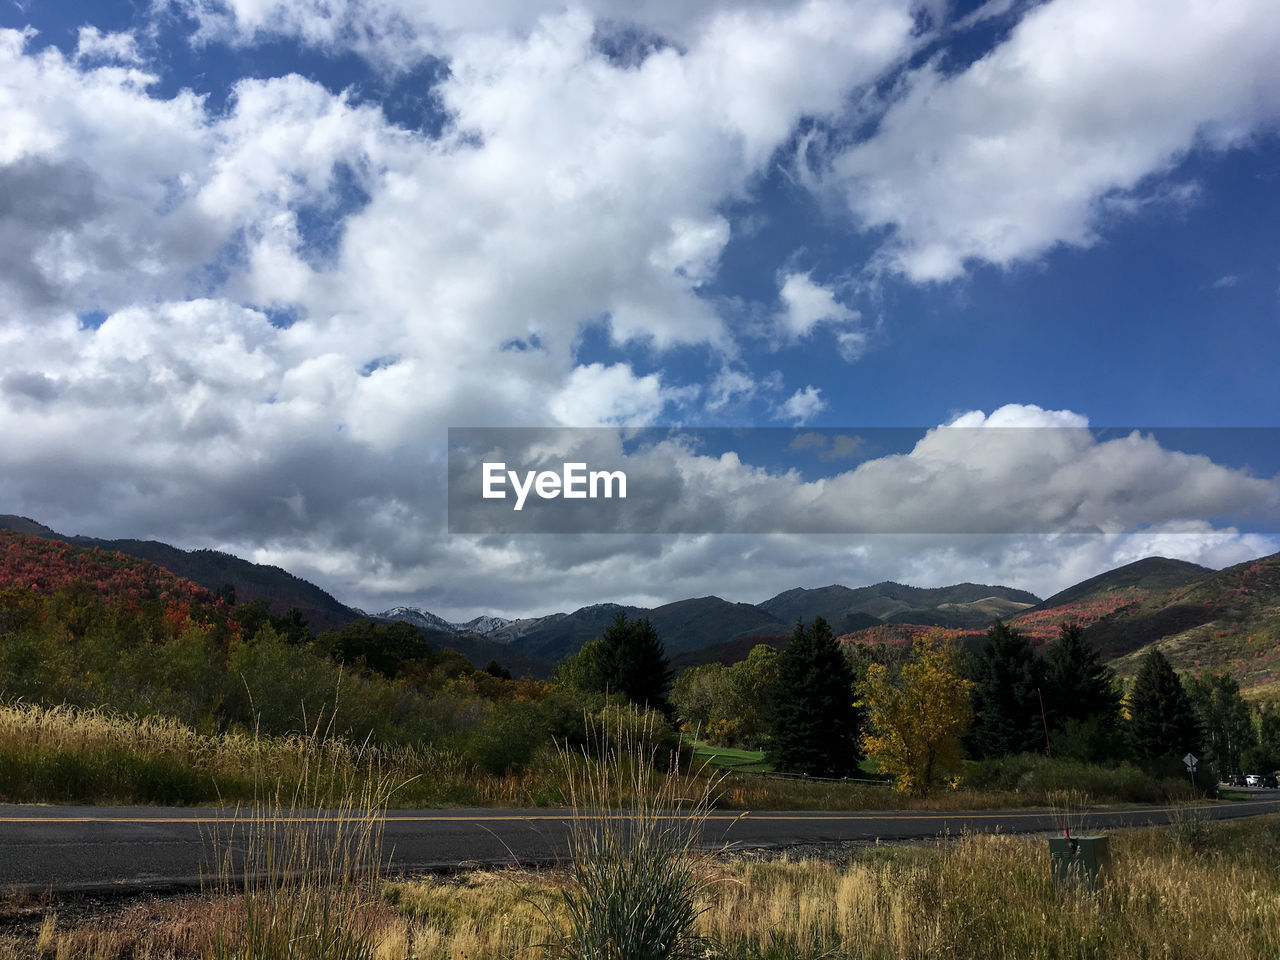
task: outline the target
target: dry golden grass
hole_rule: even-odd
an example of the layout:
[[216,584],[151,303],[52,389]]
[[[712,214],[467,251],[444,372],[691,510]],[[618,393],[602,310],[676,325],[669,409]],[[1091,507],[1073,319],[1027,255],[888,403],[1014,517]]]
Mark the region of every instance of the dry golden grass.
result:
[[[156,716],[140,718],[87,709],[19,704],[0,704],[0,802],[95,802],[179,804],[252,802],[264,783],[290,791],[306,776],[307,765],[321,756],[325,768],[343,773],[326,790],[333,803],[339,801],[346,772],[370,769],[402,785],[388,801],[395,807],[491,806],[496,807],[554,807],[569,804],[569,786],[560,757],[548,744],[519,775],[494,776],[482,772],[458,752],[429,746],[377,747],[328,736],[300,735],[269,737],[238,731],[205,735],[175,720]],[[1049,802],[1042,789],[939,789],[922,798],[905,798],[886,787],[729,774],[715,784],[711,803],[726,810],[812,809],[907,809],[930,810],[992,809]],[[1094,803],[1124,795],[1108,770],[1092,769],[1098,783],[1092,794]],[[699,795],[707,788],[707,777],[684,777],[684,795]],[[135,771],[128,783],[119,776],[123,766]],[[1145,782],[1149,792],[1162,786]]]
[[[0,705],[0,801],[80,801],[147,802],[147,785],[105,782],[94,762],[123,755],[146,761],[162,761],[159,776],[178,774],[182,799],[159,802],[252,802],[265,785],[291,792],[317,767],[334,772],[333,783],[310,785],[332,802],[339,802],[350,774],[368,770],[402,785],[390,801],[399,806],[501,805],[530,806],[530,788],[546,789],[537,779],[487,776],[454,751],[427,746],[378,747],[316,733],[269,737],[241,731],[205,735],[176,720],[160,716],[134,717],[66,706],[48,707],[22,703]],[[31,777],[58,768],[60,776],[48,778],[54,795],[41,795]],[[67,758],[83,762],[75,768],[61,762]],[[66,772],[69,768],[80,770],[80,781]],[[151,792],[166,795],[163,785]]]
[[390,761],[415,759],[412,751],[375,751],[341,739],[310,736],[263,737],[241,731],[207,736],[176,720],[164,716],[133,717],[65,706],[47,707],[21,703],[0,705],[0,750],[44,749],[84,754],[120,749],[148,757],[166,757],[215,775],[221,774],[254,779],[300,776],[316,759],[317,749],[325,753],[324,759],[330,766],[355,766],[375,755]]
[[933,958],[1176,958],[1218,960],[1280,956],[1280,823],[1211,825],[1215,840],[1196,851],[1176,844],[1174,831],[1143,831],[1116,837],[1115,872],[1098,893],[1061,891],[1050,884],[1045,840],[992,835],[963,838],[937,850],[897,848],[871,852],[846,865],[815,862],[739,864],[729,870],[711,910],[704,914],[704,933],[718,940],[724,952],[734,956]]
[[887,787],[819,781],[787,780],[748,775],[728,774],[715,790],[714,804],[718,809],[737,810],[781,810],[794,809],[817,810],[883,810],[906,809],[932,811],[997,809],[1025,804],[1026,799],[1005,791],[993,791],[937,789],[923,797],[907,797]]
[[[1257,960],[1280,957],[1280,816],[1230,823],[1203,823],[1195,831],[1170,827],[1113,834],[1113,873],[1098,892],[1058,890],[1050,882],[1045,839],[973,835],[932,847],[877,847],[853,855],[849,862],[728,860],[718,865],[702,895],[698,932],[716,941],[710,956],[742,959],[833,958],[1020,960]],[[475,872],[454,878],[384,884],[367,948],[379,960],[542,957],[552,937],[566,874],[505,870]],[[233,903],[139,904],[112,921],[55,926],[0,947],[0,958],[90,957],[111,960],[199,956],[198,939]]]

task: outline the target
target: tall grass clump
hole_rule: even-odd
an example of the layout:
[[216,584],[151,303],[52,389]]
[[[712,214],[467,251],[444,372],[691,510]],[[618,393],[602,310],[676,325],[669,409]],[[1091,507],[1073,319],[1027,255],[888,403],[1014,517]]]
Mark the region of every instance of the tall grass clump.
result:
[[[711,808],[712,781],[703,777],[699,791],[691,793],[685,788],[696,781],[679,775],[680,755],[659,756],[654,721],[612,725],[606,716],[589,734],[590,747],[563,751],[564,773],[573,814],[569,835],[569,881],[562,891],[564,911],[552,952],[565,960],[670,960],[705,955],[707,942],[695,934],[695,925],[704,908],[698,898],[709,883],[709,871],[698,845]],[[618,808],[608,809],[619,798],[624,798]]]
[[[388,911],[380,891],[387,866],[382,845],[387,805],[393,792],[391,781],[370,763],[360,776],[318,751],[291,792],[278,787],[247,811],[238,810],[212,829],[215,871],[207,886],[227,904],[226,923],[218,928],[204,958],[212,960],[373,960]],[[325,809],[321,804],[333,795],[335,781],[345,779],[347,788],[341,800]]]

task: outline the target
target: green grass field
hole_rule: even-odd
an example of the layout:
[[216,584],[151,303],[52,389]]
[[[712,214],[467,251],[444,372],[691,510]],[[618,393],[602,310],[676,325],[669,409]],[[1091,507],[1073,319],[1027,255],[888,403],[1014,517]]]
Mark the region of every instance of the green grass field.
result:
[[[764,760],[764,752],[709,745],[704,741],[689,741],[694,749],[693,758],[695,765],[706,763],[712,766],[734,771],[767,773],[775,771],[773,766]],[[860,762],[860,769],[868,778],[878,778],[879,774],[875,762],[869,759],[865,759]]]
[[715,766],[737,771],[756,772],[772,772],[774,768],[764,760],[764,751],[754,751],[715,746],[699,741],[693,741],[692,745],[694,749],[693,758],[695,765],[706,763]]

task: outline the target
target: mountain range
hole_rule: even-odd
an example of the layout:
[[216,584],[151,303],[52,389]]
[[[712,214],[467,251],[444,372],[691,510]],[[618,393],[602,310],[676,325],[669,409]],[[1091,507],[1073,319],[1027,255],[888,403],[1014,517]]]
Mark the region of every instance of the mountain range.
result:
[[[1279,554],[1216,571],[1180,560],[1149,557],[1093,577],[1043,600],[1023,589],[968,583],[921,589],[889,581],[856,588],[839,585],[789,589],[757,604],[733,602],[714,596],[687,599],[649,608],[601,602],[565,613],[513,620],[490,615],[455,623],[418,607],[398,606],[374,615],[374,619],[407,621],[420,629],[435,644],[455,648],[479,666],[494,658],[518,675],[547,676],[554,664],[600,634],[618,615],[650,617],[677,669],[713,661],[730,663],[743,658],[756,642],[786,645],[796,621],[824,617],[843,640],[904,643],[921,630],[942,629],[975,643],[995,616],[1003,618],[1040,644],[1055,637],[1061,621],[1076,621],[1121,674],[1133,673],[1139,654],[1153,644],[1165,651],[1177,668],[1190,672],[1227,667],[1259,695],[1280,694],[1280,558]],[[212,591],[231,583],[238,601],[264,599],[275,613],[297,606],[316,632],[370,615],[341,603],[319,587],[280,569],[211,550],[184,550],[156,541],[64,536],[30,519],[0,514],[0,529],[123,553],[155,563]]]

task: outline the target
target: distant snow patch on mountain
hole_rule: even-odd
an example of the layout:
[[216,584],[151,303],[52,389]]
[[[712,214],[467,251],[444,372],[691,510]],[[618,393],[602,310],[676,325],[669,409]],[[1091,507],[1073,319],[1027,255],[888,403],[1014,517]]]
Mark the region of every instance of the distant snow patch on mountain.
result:
[[486,636],[510,625],[513,621],[500,617],[488,615],[481,615],[467,622],[453,624],[454,629],[458,632],[474,633],[482,636]]
[[482,615],[465,622],[450,622],[420,607],[398,606],[385,611],[377,615],[378,619],[404,621],[418,627],[435,631],[459,634],[463,633],[474,634],[484,637],[502,630],[514,622],[498,616]]
[[451,623],[427,611],[414,607],[398,606],[385,611],[377,615],[379,619],[402,621],[421,628],[441,632],[454,633],[458,632],[457,628]]

